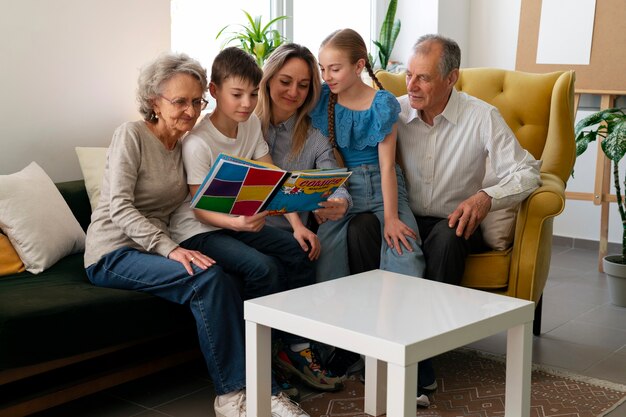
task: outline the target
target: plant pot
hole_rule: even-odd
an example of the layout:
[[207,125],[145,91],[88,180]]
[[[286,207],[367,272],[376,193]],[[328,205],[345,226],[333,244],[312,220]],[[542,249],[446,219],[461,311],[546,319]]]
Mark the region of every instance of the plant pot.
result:
[[607,276],[610,300],[612,304],[622,307],[626,307],[626,264],[621,263],[621,255],[611,255],[603,258],[603,267]]

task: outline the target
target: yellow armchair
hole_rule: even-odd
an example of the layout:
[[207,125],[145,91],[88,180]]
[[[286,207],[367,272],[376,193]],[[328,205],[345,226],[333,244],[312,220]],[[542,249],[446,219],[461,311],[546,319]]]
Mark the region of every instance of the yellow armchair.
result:
[[[513,246],[503,251],[493,251],[469,256],[462,282],[463,286],[491,291],[536,302],[536,309],[533,330],[535,335],[540,334],[541,318],[541,297],[548,277],[551,255],[553,218],[562,212],[565,202],[565,187],[575,161],[574,124],[574,89],[575,73],[571,71],[537,74],[489,68],[469,68],[460,70],[460,76],[456,86],[458,90],[479,98],[497,107],[523,147],[537,159],[542,159],[541,176],[543,185],[530,195],[521,205],[517,214]],[[385,88],[397,96],[406,94],[405,75],[379,71],[375,74]]]

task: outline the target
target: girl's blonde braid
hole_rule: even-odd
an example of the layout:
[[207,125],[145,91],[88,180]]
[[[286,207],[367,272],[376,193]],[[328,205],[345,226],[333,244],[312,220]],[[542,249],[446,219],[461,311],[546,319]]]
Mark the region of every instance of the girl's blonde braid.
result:
[[338,148],[336,143],[335,128],[335,105],[337,102],[337,94],[331,92],[329,96],[328,113],[328,128],[329,140],[333,148],[333,152],[336,160],[339,166],[343,167],[345,166],[343,158]]

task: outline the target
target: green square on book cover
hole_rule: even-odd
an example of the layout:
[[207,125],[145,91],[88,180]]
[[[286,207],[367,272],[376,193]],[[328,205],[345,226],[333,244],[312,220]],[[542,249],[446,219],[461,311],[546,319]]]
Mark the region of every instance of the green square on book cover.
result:
[[235,201],[237,197],[222,197],[206,196],[202,196],[199,201],[196,207],[202,209],[217,212],[226,213],[230,213],[230,212]]

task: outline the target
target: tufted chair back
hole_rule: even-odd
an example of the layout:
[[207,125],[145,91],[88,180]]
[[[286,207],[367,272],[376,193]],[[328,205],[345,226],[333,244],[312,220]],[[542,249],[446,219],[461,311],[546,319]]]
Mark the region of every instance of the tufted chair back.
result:
[[[462,282],[463,286],[487,290],[537,302],[533,332],[538,335],[540,331],[541,317],[541,296],[547,280],[550,262],[553,218],[563,210],[565,202],[565,186],[575,162],[574,123],[574,89],[575,73],[571,71],[537,74],[490,68],[469,68],[461,70],[456,86],[458,90],[483,100],[497,107],[523,147],[537,159],[542,159],[541,176],[543,185],[533,193],[521,204],[516,219],[514,240],[512,247],[502,251],[493,251],[469,256]],[[379,70],[375,75],[385,88],[397,96],[406,94],[405,73],[394,74]]]

